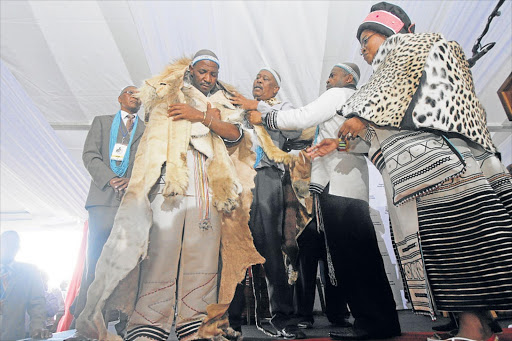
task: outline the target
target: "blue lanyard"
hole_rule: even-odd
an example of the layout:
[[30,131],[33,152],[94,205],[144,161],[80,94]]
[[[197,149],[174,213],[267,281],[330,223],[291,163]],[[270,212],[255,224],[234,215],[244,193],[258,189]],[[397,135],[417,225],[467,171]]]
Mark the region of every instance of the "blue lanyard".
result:
[[[136,117],[130,136],[130,140],[123,158],[123,160],[118,166],[115,160],[110,159],[110,166],[113,172],[117,175],[121,177],[126,173],[128,166],[130,153],[132,142],[137,126],[139,120]],[[119,130],[121,122],[121,109],[115,116],[111,126],[110,134],[109,151],[111,157],[115,145],[117,141],[117,137]],[[125,132],[128,133],[128,131]]]

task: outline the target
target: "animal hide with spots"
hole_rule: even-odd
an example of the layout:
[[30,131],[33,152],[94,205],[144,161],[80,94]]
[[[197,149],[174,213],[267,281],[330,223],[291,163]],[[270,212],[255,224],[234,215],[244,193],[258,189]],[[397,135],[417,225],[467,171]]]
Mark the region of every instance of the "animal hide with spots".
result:
[[342,108],[343,114],[348,117],[357,115],[379,126],[388,126],[400,128],[415,129],[428,128],[450,133],[457,133],[478,144],[490,152],[495,152],[496,148],[493,144],[487,127],[485,111],[475,94],[472,76],[462,49],[458,43],[448,41],[440,34],[423,33],[419,34],[396,34],[387,39],[379,48],[372,65],[374,73],[368,82],[355,93]]

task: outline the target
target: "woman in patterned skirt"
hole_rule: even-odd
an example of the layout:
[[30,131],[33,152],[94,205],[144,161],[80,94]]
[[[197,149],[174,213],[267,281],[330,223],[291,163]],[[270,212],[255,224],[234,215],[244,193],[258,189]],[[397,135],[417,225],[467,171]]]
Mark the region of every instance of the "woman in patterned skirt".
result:
[[[512,308],[512,182],[510,176],[495,155],[496,151],[486,126],[485,112],[475,94],[472,76],[461,48],[456,42],[448,42],[442,35],[429,33],[413,34],[414,26],[405,12],[398,6],[383,2],[373,5],[369,14],[357,31],[363,57],[372,66],[374,73],[368,82],[348,100],[339,113],[348,118],[340,128],[339,135],[343,141],[359,136],[371,144],[369,157],[382,174],[385,185],[395,250],[414,312],[433,315],[439,311],[459,312],[459,333],[452,339],[497,340],[488,327],[487,310],[504,310]],[[313,157],[322,156],[336,149],[339,141],[331,139],[323,141],[309,150]]]

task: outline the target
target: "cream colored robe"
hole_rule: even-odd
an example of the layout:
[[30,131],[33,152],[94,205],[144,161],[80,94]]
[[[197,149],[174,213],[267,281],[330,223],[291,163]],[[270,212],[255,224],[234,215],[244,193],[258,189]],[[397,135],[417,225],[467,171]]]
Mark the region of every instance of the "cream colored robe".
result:
[[208,157],[207,164],[208,178],[215,206],[222,214],[221,245],[222,271],[218,302],[207,307],[208,315],[199,329],[199,338],[221,338],[227,334],[228,321],[226,313],[237,285],[244,277],[246,269],[251,265],[264,262],[264,258],[256,251],[248,225],[255,171],[252,166],[256,158],[251,151],[251,140],[246,136],[235,146],[226,149],[224,141],[201,123],[193,123],[184,120],[174,121],[167,116],[168,105],[175,103],[186,103],[202,111],[206,110],[207,101],[220,110],[222,119],[229,122],[241,122],[241,112],[231,104],[224,91],[220,90],[208,98],[182,79],[191,61],[184,58],[169,66],[160,74],[146,81],[139,94],[149,115],[147,126],[139,146],[130,182],[118,211],[111,234],[105,245],[97,265],[95,279],[88,291],[86,306],[77,321],[77,332],[85,337],[103,340],[122,340],[119,336],[107,332],[102,311],[106,309],[120,309],[129,315],[133,312],[138,286],[139,263],[147,256],[149,233],[152,222],[152,213],[148,196],[149,191],[160,175],[162,163],[167,162],[165,195],[184,194],[188,185],[188,169],[186,165],[186,154],[189,144]]

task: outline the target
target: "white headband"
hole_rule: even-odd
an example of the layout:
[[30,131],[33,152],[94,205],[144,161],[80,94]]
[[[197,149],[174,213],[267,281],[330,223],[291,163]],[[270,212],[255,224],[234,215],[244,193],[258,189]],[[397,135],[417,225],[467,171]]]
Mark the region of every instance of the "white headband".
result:
[[208,55],[200,55],[196,57],[195,57],[191,63],[192,67],[193,66],[198,62],[202,60],[208,60],[216,63],[220,69],[220,64],[218,59],[212,56]]
[[347,64],[339,63],[337,64],[335,64],[335,66],[343,69],[347,72],[352,75],[355,81],[356,84],[356,86],[359,80],[359,77],[355,71],[349,66]]
[[266,67],[263,67],[259,70],[265,70],[271,73],[275,79],[278,87],[280,87],[281,81],[281,80],[276,71],[269,67],[265,66]]

